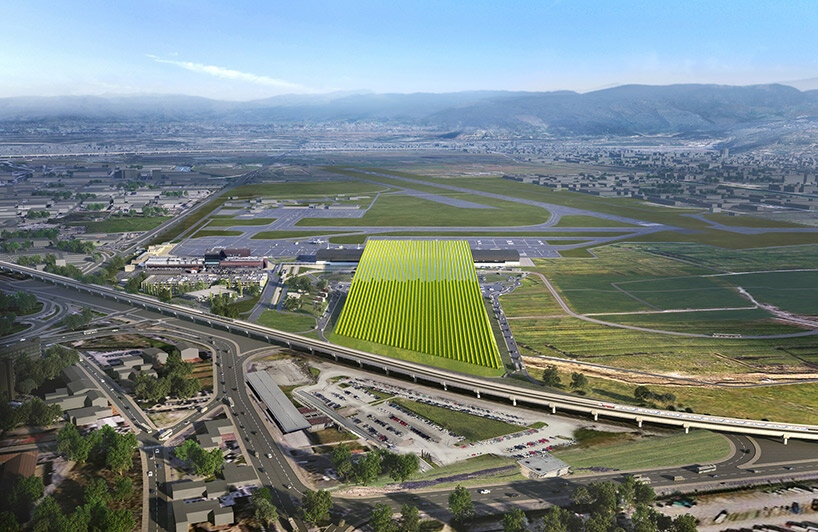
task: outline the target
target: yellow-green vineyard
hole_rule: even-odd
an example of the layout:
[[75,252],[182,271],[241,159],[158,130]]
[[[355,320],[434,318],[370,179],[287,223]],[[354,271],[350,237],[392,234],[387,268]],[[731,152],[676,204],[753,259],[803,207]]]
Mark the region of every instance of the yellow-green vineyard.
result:
[[481,296],[470,249],[466,241],[408,241],[370,240],[367,244],[353,280],[351,289],[336,328],[337,334],[492,368],[502,367],[500,357]]

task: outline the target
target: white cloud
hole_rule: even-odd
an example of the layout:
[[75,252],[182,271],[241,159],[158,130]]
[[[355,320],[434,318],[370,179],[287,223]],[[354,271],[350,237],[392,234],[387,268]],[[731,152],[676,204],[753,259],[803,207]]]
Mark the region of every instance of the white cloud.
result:
[[224,79],[235,80],[291,91],[304,92],[311,92],[311,89],[298,84],[266,76],[243,72],[223,67],[192,62],[164,59],[153,55],[147,54],[147,56],[156,62],[173,65],[191,71],[205,74]]

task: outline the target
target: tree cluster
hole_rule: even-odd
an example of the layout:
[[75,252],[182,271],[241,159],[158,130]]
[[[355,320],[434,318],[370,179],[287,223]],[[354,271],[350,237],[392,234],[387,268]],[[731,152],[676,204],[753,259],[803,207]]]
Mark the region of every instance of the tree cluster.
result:
[[4,240],[13,239],[36,238],[46,238],[53,241],[59,236],[59,229],[55,228],[42,228],[38,229],[24,229],[12,231],[4,230],[0,233],[0,239]]
[[198,475],[205,476],[210,476],[221,470],[224,464],[224,455],[220,449],[213,449],[209,451],[204,450],[195,440],[187,440],[181,445],[175,448],[175,455],[181,460],[187,462],[188,466]]
[[396,520],[391,508],[387,505],[383,503],[379,503],[373,508],[370,519],[370,526],[374,532],[418,532],[420,529],[420,520],[419,511],[417,507],[407,504],[402,504],[400,517]]
[[89,481],[84,490],[83,497],[84,504],[77,506],[71,514],[65,515],[54,498],[50,496],[45,497],[35,510],[32,522],[34,532],[61,532],[65,530],[78,530],[116,532],[127,532],[132,531],[136,523],[132,512],[127,509],[114,510],[109,506],[111,502],[129,497],[132,491],[129,478],[117,479],[113,490],[103,478],[94,478]]
[[38,300],[34,295],[19,291],[13,294],[8,294],[0,292],[0,336],[10,333],[13,328],[18,315],[25,314],[29,314],[36,310],[38,304]]
[[17,264],[24,266],[36,266],[42,262],[42,257],[39,255],[31,255],[29,256],[22,256],[17,259]]
[[664,393],[662,394],[651,391],[647,386],[642,385],[635,388],[634,393],[635,398],[642,402],[655,401],[660,401],[664,403],[673,403],[676,399],[675,395],[671,393]]
[[361,455],[353,456],[349,447],[342,442],[334,448],[332,454],[332,460],[339,477],[345,481],[366,485],[375,480],[384,473],[396,481],[404,481],[419,470],[419,461],[416,454],[398,454],[380,449]]
[[90,324],[94,317],[93,311],[87,307],[81,310],[81,312],[67,315],[60,322],[61,326],[73,331],[77,330]]
[[272,494],[268,488],[263,487],[254,491],[251,497],[251,503],[254,511],[253,515],[260,523],[266,526],[275,525],[279,519],[278,510],[272,503]]
[[304,492],[301,503],[301,509],[303,518],[308,522],[314,524],[327,520],[333,505],[331,494],[325,490],[314,491],[309,489]]
[[12,430],[20,425],[41,426],[46,426],[51,424],[58,420],[62,417],[62,411],[59,405],[48,405],[40,398],[36,397],[24,402],[15,408],[4,396],[0,409],[0,428],[4,431]]
[[167,361],[159,370],[159,377],[155,378],[142,374],[137,374],[134,378],[134,395],[138,400],[145,401],[161,402],[167,397],[189,398],[201,392],[201,383],[192,373],[192,364],[182,361],[178,351],[172,351],[169,355]]
[[137,441],[134,433],[119,434],[111,427],[107,425],[100,429],[92,431],[83,437],[75,425],[68,423],[59,432],[57,438],[57,449],[60,454],[70,460],[82,463],[90,460],[117,473],[121,473],[130,470],[133,465],[133,454],[137,447]]
[[79,362],[79,354],[76,350],[60,345],[49,346],[41,358],[35,358],[24,355],[19,355],[14,359],[15,379],[15,388],[19,393],[28,394],[46,382],[55,378],[66,368]]
[[298,276],[296,277],[290,277],[284,284],[289,288],[295,290],[308,291],[312,285],[310,278],[306,276]]
[[60,240],[55,243],[55,246],[58,250],[81,254],[91,254],[95,251],[95,246],[92,242],[84,241],[74,238],[67,240]]
[[44,218],[48,218],[50,215],[49,211],[44,210],[28,209],[26,216],[33,219]]
[[15,253],[19,251],[25,251],[29,249],[33,246],[33,241],[27,239],[23,241],[4,241],[0,242],[0,250],[6,253]]
[[239,318],[239,310],[232,297],[230,294],[219,294],[211,297],[210,308],[212,313],[230,318]]

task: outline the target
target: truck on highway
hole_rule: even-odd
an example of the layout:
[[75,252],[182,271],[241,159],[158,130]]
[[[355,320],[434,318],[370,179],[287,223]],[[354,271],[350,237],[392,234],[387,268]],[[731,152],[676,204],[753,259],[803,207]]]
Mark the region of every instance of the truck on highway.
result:
[[699,465],[696,467],[696,471],[698,474],[711,473],[716,471],[716,465],[712,464],[707,464],[709,465]]
[[173,433],[173,429],[163,429],[158,432],[158,438],[160,441],[164,441],[170,438],[170,437]]

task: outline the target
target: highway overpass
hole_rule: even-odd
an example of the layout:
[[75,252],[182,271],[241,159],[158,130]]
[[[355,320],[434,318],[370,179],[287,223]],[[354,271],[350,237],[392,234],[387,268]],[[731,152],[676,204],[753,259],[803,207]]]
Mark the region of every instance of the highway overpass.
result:
[[818,440],[818,426],[724,417],[641,407],[523,387],[512,383],[473,376],[366,352],[287,332],[264,327],[256,324],[219,316],[183,306],[161,302],[154,298],[139,294],[131,294],[109,287],[83,283],[73,279],[0,260],[0,270],[27,275],[37,279],[168,315],[296,349],[346,360],[410,378],[414,380],[420,379],[438,384],[445,389],[459,390],[509,401],[516,406],[519,402],[549,409],[554,413],[559,410],[588,414],[596,419],[602,417],[633,421],[639,425],[651,423],[688,429],[695,428],[752,435],[779,437],[786,441],[791,438]]

